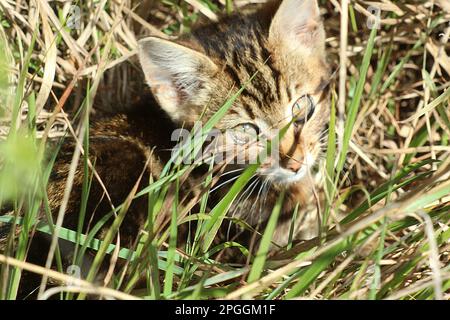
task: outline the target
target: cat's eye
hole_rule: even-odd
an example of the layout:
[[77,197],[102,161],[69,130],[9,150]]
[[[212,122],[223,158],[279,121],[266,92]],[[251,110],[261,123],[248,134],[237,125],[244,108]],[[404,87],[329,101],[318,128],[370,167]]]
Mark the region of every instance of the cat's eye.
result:
[[230,130],[231,135],[233,139],[236,144],[243,145],[256,141],[259,134],[259,128],[255,125],[251,123],[244,123],[237,126]]
[[296,124],[303,124],[309,119],[313,116],[315,109],[315,105],[313,99],[310,95],[304,95],[298,99],[294,104],[292,108],[292,113],[295,125]]

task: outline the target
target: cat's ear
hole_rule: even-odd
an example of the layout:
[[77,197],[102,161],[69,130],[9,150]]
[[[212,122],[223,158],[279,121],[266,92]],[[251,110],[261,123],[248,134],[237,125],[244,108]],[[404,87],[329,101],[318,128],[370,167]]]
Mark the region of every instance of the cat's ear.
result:
[[318,5],[317,0],[283,0],[280,5],[272,21],[269,32],[269,43],[275,46],[282,46],[286,47],[290,50],[300,50],[309,52],[313,52],[324,49],[325,39],[325,34]]
[[139,41],[139,58],[147,82],[156,98],[161,106],[170,116],[176,120],[180,120],[186,112],[193,112],[194,110],[186,110],[187,107],[194,106],[199,106],[205,103],[208,98],[207,88],[212,75],[216,72],[217,68],[215,64],[206,56],[201,53],[171,41],[153,37],[149,37]]

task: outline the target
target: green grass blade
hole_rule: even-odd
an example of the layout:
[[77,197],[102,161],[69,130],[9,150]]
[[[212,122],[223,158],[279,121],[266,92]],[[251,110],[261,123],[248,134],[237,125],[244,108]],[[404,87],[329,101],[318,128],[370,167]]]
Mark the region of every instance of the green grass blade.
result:
[[[361,100],[371,59],[374,48],[376,35],[377,35],[377,29],[373,28],[371,32],[370,37],[368,41],[363,59],[360,70],[359,78],[357,84],[354,97],[350,104],[345,125],[342,145],[342,149],[340,153],[337,168],[337,172],[339,173],[343,170],[349,146],[352,135],[354,131],[354,126]],[[341,100],[345,97],[340,97]]]
[[250,283],[255,281],[259,279],[263,271],[271,243],[272,238],[278,221],[278,218],[281,212],[283,206],[283,202],[285,197],[285,191],[280,193],[280,194],[274,207],[261,241],[257,254],[255,258],[247,280]]

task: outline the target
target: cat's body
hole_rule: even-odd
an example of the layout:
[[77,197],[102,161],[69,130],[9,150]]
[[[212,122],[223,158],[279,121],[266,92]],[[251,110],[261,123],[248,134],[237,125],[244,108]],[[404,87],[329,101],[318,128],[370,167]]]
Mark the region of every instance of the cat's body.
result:
[[[140,42],[140,59],[144,73],[154,96],[144,95],[130,113],[101,119],[93,123],[90,133],[90,159],[101,181],[93,177],[86,213],[85,230],[111,211],[111,203],[116,207],[123,203],[141,177],[138,191],[149,185],[150,178],[158,179],[162,169],[169,159],[175,142],[170,140],[174,129],[184,127],[189,128],[202,116],[204,123],[242,86],[246,86],[225,116],[218,123],[215,127],[233,137],[222,146],[248,138],[249,130],[258,134],[273,137],[272,131],[288,127],[279,144],[279,164],[272,158],[261,165],[256,177],[259,181],[251,180],[229,210],[228,215],[243,220],[252,227],[262,231],[282,190],[287,192],[273,240],[278,246],[286,246],[289,237],[293,213],[297,205],[300,209],[294,227],[293,239],[306,239],[317,235],[318,227],[317,211],[321,203],[320,178],[312,169],[319,166],[329,114],[327,85],[329,81],[329,72],[325,56],[324,33],[316,0],[286,0],[271,2],[261,10],[251,14],[226,17],[218,23],[202,26],[175,42],[152,37]],[[48,192],[51,207],[54,213],[58,213],[74,148],[74,143],[65,142],[52,174]],[[133,201],[120,228],[121,245],[132,246],[148,214],[148,197],[142,197]],[[76,231],[80,209],[83,180],[83,167],[81,163],[77,171],[63,225]],[[193,172],[182,188],[182,196],[192,197],[205,172],[200,170]],[[225,185],[210,194],[210,209],[228,192],[231,183],[226,184],[227,175],[216,183]],[[257,144],[249,147],[250,154],[257,154],[263,146]],[[231,237],[226,227],[218,241],[227,240]],[[233,168],[239,174],[245,166],[235,165],[225,169],[225,173]],[[249,246],[250,236],[239,238],[244,246]]]
[[[86,221],[91,227],[106,214],[123,203],[137,182],[141,179],[139,190],[149,185],[150,177],[157,180],[164,165],[169,160],[174,143],[171,139],[171,133],[177,128],[164,112],[158,106],[151,94],[143,94],[136,102],[127,113],[122,113],[110,116],[103,116],[93,121],[90,130],[90,139],[89,159],[96,172],[92,177],[86,211],[87,215]],[[71,139],[66,139],[62,146],[51,175],[48,190],[49,202],[56,216],[62,200],[68,172],[74,150],[76,146]],[[123,245],[130,246],[136,239],[138,233],[147,215],[147,197],[141,197],[132,202],[121,228],[121,239]],[[65,213],[64,226],[73,230],[77,229],[79,215],[82,198],[82,187],[84,179],[84,167],[80,163],[76,173],[68,206]]]

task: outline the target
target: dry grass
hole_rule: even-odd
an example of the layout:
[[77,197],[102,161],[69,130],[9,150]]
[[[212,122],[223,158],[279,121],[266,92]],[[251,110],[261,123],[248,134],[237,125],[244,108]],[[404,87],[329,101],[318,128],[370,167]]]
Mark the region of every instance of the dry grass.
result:
[[[395,173],[406,166],[430,159],[435,160],[422,166],[407,177],[432,172],[426,179],[400,186],[364,212],[363,216],[350,225],[343,225],[338,235],[304,259],[293,260],[293,253],[273,261],[274,267],[257,282],[246,284],[226,294],[228,298],[264,296],[264,288],[275,288],[301,265],[306,265],[335,247],[349,235],[353,235],[382,220],[409,226],[396,229],[379,229],[370,239],[339,255],[319,274],[303,296],[309,298],[371,298],[376,285],[376,297],[399,299],[406,297],[420,298],[430,288],[434,288],[434,298],[450,299],[449,239],[450,197],[448,192],[450,183],[450,44],[450,9],[447,0],[433,1],[350,1],[350,14],[340,16],[341,4],[346,8],[348,1],[322,1],[330,60],[339,75],[338,97],[340,115],[337,128],[343,132],[345,111],[354,96],[362,59],[371,33],[367,26],[369,5],[381,7],[381,28],[376,36],[375,45],[355,122],[344,176],[332,202],[341,204],[330,211],[334,220],[352,210],[381,184],[392,179]],[[3,26],[0,30],[0,39],[7,39],[3,61],[10,71],[8,82],[13,85],[6,88],[12,94],[2,94],[0,102],[4,109],[0,119],[0,139],[6,139],[11,127],[10,119],[14,109],[14,95],[20,86],[20,76],[30,49],[30,66],[25,73],[23,100],[20,104],[20,115],[18,122],[26,120],[30,92],[35,92],[37,137],[49,139],[62,136],[69,126],[67,119],[81,107],[88,85],[94,98],[93,113],[125,109],[145,86],[135,56],[138,39],[150,34],[168,37],[188,31],[193,18],[216,20],[218,14],[226,10],[226,1],[140,1],[124,0],[79,1],[83,15],[78,29],[69,29],[63,25],[71,4],[78,1],[21,1],[0,0],[0,13]],[[234,1],[234,10],[251,3],[263,1]],[[378,261],[374,261],[380,242],[385,251]],[[399,284],[391,284],[402,271],[404,275]],[[435,239],[445,234],[447,238],[442,243]],[[378,284],[370,280],[379,272]],[[214,3],[218,10],[207,6],[206,2]],[[379,241],[381,233],[385,241]],[[293,248],[300,252],[305,248]],[[6,259],[0,255],[0,263]]]

